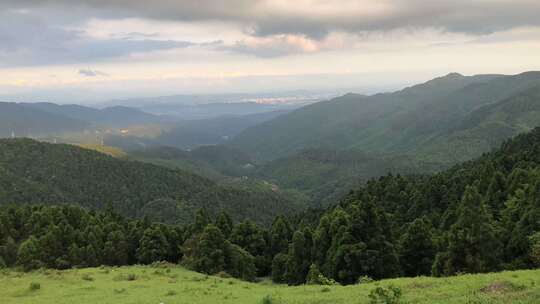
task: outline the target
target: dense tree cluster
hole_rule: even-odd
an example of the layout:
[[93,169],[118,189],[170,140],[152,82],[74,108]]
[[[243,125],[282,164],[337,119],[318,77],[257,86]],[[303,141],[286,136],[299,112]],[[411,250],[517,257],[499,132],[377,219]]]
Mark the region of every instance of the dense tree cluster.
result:
[[266,228],[249,221],[235,223],[225,211],[213,217],[204,208],[198,211],[192,224],[180,226],[153,223],[149,220],[129,220],[108,209],[103,212],[87,211],[79,207],[13,206],[0,209],[0,264],[8,266],[18,266],[28,269],[44,266],[58,268],[104,265],[146,264],[158,261],[180,263],[194,270],[210,274],[223,272],[248,280],[261,276],[271,276],[274,281],[293,285],[306,283],[329,284],[335,281],[342,284],[353,284],[368,277],[375,279],[402,276],[433,275],[438,276],[537,267],[540,263],[540,128],[505,143],[500,150],[433,176],[418,176],[408,177],[389,175],[370,182],[350,194],[334,207],[324,211],[314,211],[288,218],[279,216]]
[[254,187],[249,189],[232,186],[219,185],[212,181],[189,172],[133,161],[120,160],[104,154],[70,145],[58,144],[49,144],[28,139],[0,139],[0,205],[12,203],[21,204],[76,204],[93,209],[103,209],[109,205],[113,205],[115,210],[124,216],[141,218],[147,215],[154,221],[183,224],[190,222],[198,209],[207,208],[209,212],[214,213],[220,210],[225,210],[236,220],[253,219],[259,223],[270,224],[278,214],[291,213],[298,209],[289,199],[271,190]]

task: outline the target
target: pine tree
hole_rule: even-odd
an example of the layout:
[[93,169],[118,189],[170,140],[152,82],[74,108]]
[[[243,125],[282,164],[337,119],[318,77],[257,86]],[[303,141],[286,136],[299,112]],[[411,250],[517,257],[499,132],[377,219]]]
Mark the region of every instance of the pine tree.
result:
[[327,253],[332,243],[332,236],[330,230],[330,217],[326,215],[320,219],[319,224],[313,235],[313,250],[312,254],[314,262],[315,262],[319,265],[323,265],[325,262],[327,257]]
[[270,246],[270,253],[272,257],[280,253],[287,252],[289,243],[292,235],[291,228],[287,221],[282,216],[278,216],[274,221],[271,227],[269,232]]
[[312,245],[311,232],[299,230],[294,233],[288,254],[289,258],[287,262],[287,282],[292,285],[296,285],[304,283],[311,264],[311,249]]
[[402,269],[406,276],[430,275],[431,269],[436,252],[436,248],[433,239],[432,228],[426,217],[417,219],[408,225],[404,233],[401,237],[399,244],[400,250],[399,255]]
[[193,234],[202,233],[207,226],[211,223],[211,220],[209,215],[206,209],[203,208],[198,210],[195,216],[195,220],[193,226],[192,224],[192,229],[191,233]]
[[458,217],[447,236],[448,243],[446,251],[440,254],[434,266],[434,274],[452,275],[461,272],[472,273],[493,271],[498,269],[498,253],[500,246],[492,220],[491,216],[483,204],[482,199],[476,187],[470,185],[465,191],[458,210]]
[[119,230],[108,233],[107,240],[104,245],[104,261],[106,265],[112,265],[119,266],[126,265],[128,261],[128,245],[125,236],[123,232]]
[[193,257],[192,264],[193,269],[197,271],[209,274],[213,274],[226,270],[226,259],[227,247],[228,245],[221,231],[214,224],[209,224],[204,230],[201,235]]
[[234,227],[230,237],[230,241],[244,249],[255,257],[255,262],[257,270],[257,274],[260,276],[268,275],[270,271],[270,259],[267,259],[267,245],[263,230],[261,229],[251,221],[244,221]]
[[21,243],[18,251],[17,258],[17,264],[21,266],[26,270],[36,269],[42,267],[44,263],[40,260],[41,254],[38,239],[31,235],[28,239]]
[[256,273],[255,258],[245,250],[235,244],[231,244],[225,248],[227,248],[226,259],[226,269],[228,273],[234,277],[244,280],[251,281],[255,279]]
[[225,237],[225,238],[229,238],[233,228],[233,222],[230,216],[224,211],[222,211],[218,216],[215,221],[215,225],[218,227]]
[[153,262],[163,261],[167,259],[168,253],[168,244],[165,236],[161,229],[159,229],[159,226],[155,225],[145,230],[142,237],[140,241],[140,245],[137,251],[137,255],[139,262],[145,264],[149,264]]
[[271,273],[272,281],[276,283],[286,283],[287,281],[287,265],[289,258],[290,257],[286,254],[284,253],[280,253],[275,256],[274,257],[272,261],[272,268]]
[[4,262],[5,266],[12,266],[16,263],[17,257],[17,252],[18,248],[17,245],[12,237],[8,236],[6,240],[4,245],[0,246],[0,256]]
[[499,210],[504,209],[504,204],[506,197],[506,183],[504,175],[500,171],[496,171],[493,176],[487,190],[486,198],[486,202],[492,213],[493,211],[497,217],[499,214]]

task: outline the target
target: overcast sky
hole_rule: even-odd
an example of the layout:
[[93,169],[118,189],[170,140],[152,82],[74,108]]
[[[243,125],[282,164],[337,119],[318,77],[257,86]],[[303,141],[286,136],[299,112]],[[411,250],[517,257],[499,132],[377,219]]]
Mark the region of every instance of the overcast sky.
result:
[[339,88],[378,89],[399,87],[451,72],[459,72],[464,74],[499,73],[513,74],[529,70],[540,70],[540,0],[530,0],[256,0],[0,0],[0,95],[5,99],[24,98],[62,102],[78,102],[130,97],[196,93],[261,92],[306,89],[330,90]]

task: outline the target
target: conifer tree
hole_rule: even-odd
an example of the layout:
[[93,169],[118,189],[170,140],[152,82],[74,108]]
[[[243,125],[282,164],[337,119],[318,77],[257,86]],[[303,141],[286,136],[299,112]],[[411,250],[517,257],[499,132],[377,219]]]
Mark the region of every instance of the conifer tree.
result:
[[432,228],[427,218],[423,217],[415,220],[410,224],[407,227],[399,242],[399,256],[401,263],[402,270],[406,276],[430,275],[431,269],[436,252],[436,248],[433,239]]
[[214,274],[226,269],[226,254],[228,249],[226,241],[221,231],[214,224],[209,224],[200,236],[199,242],[194,252],[192,263],[192,267],[197,271],[209,274]]
[[26,270],[36,269],[44,265],[40,259],[41,255],[40,251],[39,242],[33,235],[20,244],[17,256],[17,264],[22,266]]
[[229,238],[233,228],[233,222],[230,216],[225,211],[221,211],[215,221],[215,224],[220,230],[223,234],[225,238]]
[[288,254],[289,258],[287,262],[287,282],[292,285],[296,285],[304,283],[311,264],[311,246],[312,242],[311,237],[311,233],[307,230],[299,230],[294,233]]
[[168,245],[167,240],[161,229],[156,224],[154,226],[147,228],[144,232],[140,242],[140,245],[137,251],[137,255],[139,262],[145,264],[149,264],[153,262],[163,261],[167,259],[168,253]]
[[493,223],[492,218],[484,204],[482,199],[476,187],[472,186],[468,186],[464,194],[458,209],[458,217],[456,222],[451,228],[447,236],[448,245],[446,251],[441,253],[433,267],[434,274],[439,275],[452,275],[460,272],[473,273],[490,271],[497,269],[498,257],[498,253],[500,246]]

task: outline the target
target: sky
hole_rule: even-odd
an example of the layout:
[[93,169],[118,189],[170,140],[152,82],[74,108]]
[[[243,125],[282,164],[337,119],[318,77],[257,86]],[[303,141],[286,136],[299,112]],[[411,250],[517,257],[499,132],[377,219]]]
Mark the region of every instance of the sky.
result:
[[120,98],[182,94],[252,93],[297,90],[356,90],[362,93],[398,88],[452,72],[468,75],[490,73],[513,74],[531,70],[540,70],[540,6],[539,0],[289,0],[221,0],[0,0],[0,100],[69,102],[84,103]]

